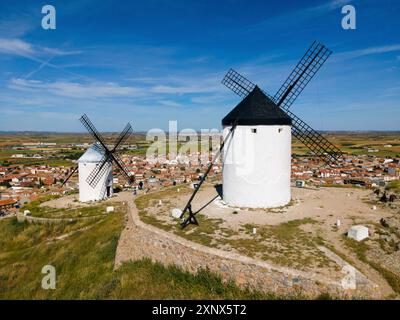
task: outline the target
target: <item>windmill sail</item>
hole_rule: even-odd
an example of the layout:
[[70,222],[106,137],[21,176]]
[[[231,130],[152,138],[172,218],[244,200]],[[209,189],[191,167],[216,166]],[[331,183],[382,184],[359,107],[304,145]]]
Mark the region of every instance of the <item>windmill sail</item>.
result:
[[292,112],[288,110],[284,110],[285,113],[292,118],[292,131],[293,135],[311,151],[313,155],[324,159],[327,164],[332,164],[338,160],[342,155],[342,151],[334,145],[322,135],[318,132],[312,128]]
[[107,150],[107,147],[105,142],[102,136],[101,135],[97,130],[86,114],[85,114],[78,120],[84,125],[87,130],[92,136],[92,137],[100,143],[101,147],[105,150]]
[[124,129],[120,134],[117,139],[111,151],[106,144],[104,139],[95,127],[86,114],[84,114],[80,119],[81,122],[92,136],[98,142],[94,147],[99,148],[104,155],[100,162],[101,164],[94,169],[90,174],[87,179],[88,184],[95,188],[101,178],[109,169],[113,162],[117,165],[124,175],[126,176],[129,183],[133,182],[133,178],[126,166],[116,152],[121,144],[128,139],[128,138],[132,133],[132,126],[128,123]]
[[92,188],[95,188],[105,173],[110,170],[111,166],[111,162],[109,157],[105,154],[100,161],[100,165],[93,169],[87,178],[86,181]]
[[331,55],[332,51],[322,44],[314,41],[310,47],[298,63],[289,76],[274,96],[274,100],[278,106],[286,110],[291,106],[317,72],[329,57]]
[[117,153],[113,153],[114,161],[119,168],[125,176],[127,179],[128,183],[134,182],[133,181],[134,179],[129,170],[125,164]]
[[61,187],[63,187],[69,180],[78,169],[78,166],[76,166],[70,173],[63,183],[62,183]]
[[[252,91],[253,91],[256,86],[257,85],[253,83],[249,80],[231,68],[228,72],[223,79],[221,83],[238,95],[244,98],[245,97]],[[270,100],[274,101],[274,98],[264,91],[262,91]]]
[[114,144],[114,146],[113,150],[116,151],[129,137],[132,133],[133,130],[132,129],[131,125],[128,123],[124,129],[120,134]]

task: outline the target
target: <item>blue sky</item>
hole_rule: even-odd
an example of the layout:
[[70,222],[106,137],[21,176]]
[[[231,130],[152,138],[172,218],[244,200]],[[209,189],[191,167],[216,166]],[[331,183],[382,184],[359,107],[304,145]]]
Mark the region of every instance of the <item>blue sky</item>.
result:
[[[168,129],[168,120],[177,120],[179,129],[219,128],[222,117],[239,102],[239,98],[219,83],[231,66],[273,95],[313,40],[320,40],[335,52],[294,104],[291,110],[317,130],[400,130],[400,2],[395,0],[266,1],[223,0],[219,1],[158,0],[136,1],[83,0],[75,1],[39,1],[1,0],[0,8],[0,130],[84,131],[77,119],[86,112],[101,131],[121,130],[128,120],[137,132],[154,128]],[[346,4],[354,4],[357,14],[357,30],[343,30],[341,26],[341,7]],[[45,30],[41,28],[41,7],[46,4],[53,4],[57,12],[57,30]]]

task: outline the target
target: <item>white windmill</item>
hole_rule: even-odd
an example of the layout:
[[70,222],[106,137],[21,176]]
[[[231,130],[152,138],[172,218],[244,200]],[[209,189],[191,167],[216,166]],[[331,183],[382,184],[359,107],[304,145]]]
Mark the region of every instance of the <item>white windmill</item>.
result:
[[228,136],[234,122],[236,127],[234,134],[230,135],[225,144],[223,164],[223,199],[227,204],[237,207],[260,208],[268,208],[286,205],[291,200],[290,183],[291,161],[291,129],[292,119],[274,104],[270,103],[264,93],[257,87],[222,120],[224,138]]
[[79,176],[79,199],[81,202],[96,201],[111,197],[113,193],[112,182],[113,184],[113,172],[112,163],[115,163],[122,173],[126,176],[129,183],[133,182],[133,178],[123,162],[118,156],[117,151],[122,144],[132,133],[132,126],[128,123],[115,142],[114,147],[111,149],[107,146],[103,138],[86,115],[84,115],[79,119],[96,141],[78,160],[78,165],[70,174],[63,184],[63,186],[78,169]]
[[253,83],[232,69],[227,74],[221,82],[227,87],[240,96],[244,98],[222,121],[224,139],[219,150],[188,201],[180,216],[183,220],[182,227],[192,224],[199,224],[194,216],[212,201],[202,207],[198,211],[192,212],[192,201],[222,151],[224,152],[222,196],[226,204],[238,207],[267,208],[285,205],[290,201],[290,188],[291,134],[311,151],[312,155],[323,159],[330,164],[338,160],[343,155],[340,150],[289,110],[293,103],[328,58],[332,52],[324,45],[314,41],[284,83],[273,97],[262,91]]
[[89,178],[92,172],[99,168],[104,160],[104,156],[105,154],[102,148],[97,144],[93,144],[78,160],[79,188],[79,201],[83,202],[103,200],[104,199],[112,196],[113,192],[112,186],[113,182],[112,165],[111,160],[104,164],[104,173],[100,177],[96,185],[89,183],[90,179]]

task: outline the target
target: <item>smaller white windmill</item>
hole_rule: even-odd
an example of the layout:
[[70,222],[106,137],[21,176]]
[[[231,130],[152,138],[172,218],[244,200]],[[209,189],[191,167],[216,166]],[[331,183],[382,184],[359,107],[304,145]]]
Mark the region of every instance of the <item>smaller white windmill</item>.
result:
[[78,166],[72,171],[63,184],[63,186],[78,169],[79,171],[79,199],[81,202],[96,201],[111,197],[113,193],[112,182],[113,184],[113,176],[112,163],[114,162],[126,177],[129,183],[133,182],[133,178],[131,174],[117,154],[118,149],[122,144],[132,133],[132,126],[128,123],[117,139],[112,150],[107,146],[103,138],[85,114],[79,119],[96,141],[78,160]]
[[89,177],[92,172],[101,165],[105,154],[102,148],[98,144],[94,144],[78,159],[79,187],[79,201],[83,202],[103,200],[104,199],[112,196],[113,192],[112,184],[113,182],[112,165],[111,160],[104,164],[104,172],[99,179],[98,183],[94,186],[91,186]]

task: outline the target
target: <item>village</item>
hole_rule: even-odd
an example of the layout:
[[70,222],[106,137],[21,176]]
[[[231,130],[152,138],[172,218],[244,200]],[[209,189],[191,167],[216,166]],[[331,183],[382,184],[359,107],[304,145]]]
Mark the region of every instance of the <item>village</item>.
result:
[[[68,154],[71,158],[68,165],[28,164],[8,163],[6,159],[0,167],[0,207],[3,215],[14,213],[25,204],[45,196],[58,196],[78,192],[78,177],[74,175],[64,186],[63,183],[76,165],[77,159],[90,145],[89,143],[69,143],[61,144],[54,142],[36,142],[11,145],[7,145],[7,149],[12,151],[9,157],[10,161],[16,159],[32,159],[40,162],[53,157],[55,152],[61,149],[65,152],[75,151]],[[337,163],[329,166],[320,159],[305,155],[293,154],[291,177],[292,185],[297,187],[314,186],[358,187],[384,190],[388,182],[400,179],[400,157],[383,157],[375,156],[368,148],[364,154],[356,155],[345,155]],[[118,191],[125,189],[145,193],[180,184],[193,184],[199,181],[213,154],[208,157],[201,156],[200,152],[185,154],[178,153],[176,156],[158,161],[147,159],[145,154],[133,154],[126,152],[121,154],[121,158],[134,178],[134,183],[128,185],[122,176],[114,175],[113,182],[114,188]],[[220,178],[222,167],[220,160],[211,168],[210,177]],[[383,200],[393,202],[396,196],[392,194],[382,193]],[[122,150],[133,151],[139,149],[136,144],[124,145]]]

